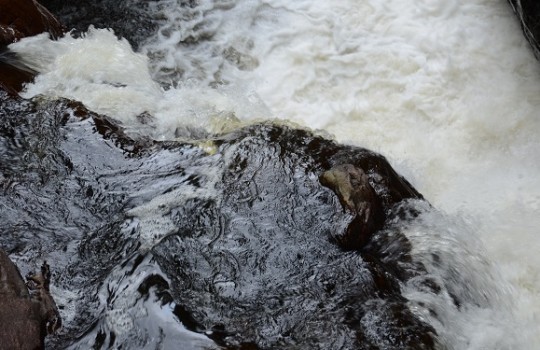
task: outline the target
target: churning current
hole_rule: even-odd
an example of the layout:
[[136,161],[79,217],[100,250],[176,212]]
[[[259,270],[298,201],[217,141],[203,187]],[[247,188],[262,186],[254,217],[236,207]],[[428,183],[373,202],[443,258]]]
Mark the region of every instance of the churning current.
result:
[[[384,155],[440,212],[425,217],[423,224],[406,232],[419,259],[435,250],[447,256],[452,266],[428,266],[429,272],[439,278],[455,278],[455,283],[473,283],[476,292],[491,301],[457,310],[438,300],[430,300],[446,323],[432,323],[450,349],[540,349],[540,139],[540,65],[535,59],[507,2],[487,0],[341,0],[337,1],[307,0],[286,1],[276,0],[199,1],[191,7],[178,0],[151,1],[145,10],[159,23],[159,30],[134,52],[127,41],[119,39],[109,30],[90,28],[82,39],[68,36],[55,42],[42,35],[10,45],[26,62],[40,72],[34,83],[27,86],[22,96],[30,98],[40,94],[82,101],[91,110],[119,118],[130,133],[149,136],[159,141],[184,137],[185,128],[201,128],[215,132],[225,131],[260,120],[276,118],[313,129],[340,142],[362,146]],[[411,301],[425,297],[411,286],[404,291]],[[154,117],[152,128],[136,117],[146,113]]]

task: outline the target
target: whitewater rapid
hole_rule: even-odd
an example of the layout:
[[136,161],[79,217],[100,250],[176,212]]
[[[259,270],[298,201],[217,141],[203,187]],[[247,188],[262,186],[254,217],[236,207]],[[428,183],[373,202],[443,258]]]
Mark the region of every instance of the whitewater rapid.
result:
[[[451,349],[540,349],[540,181],[540,67],[519,28],[519,24],[506,1],[470,0],[393,0],[287,1],[273,0],[201,1],[193,8],[182,7],[177,0],[150,2],[148,10],[161,20],[161,30],[134,54],[126,40],[118,40],[110,31],[90,29],[85,38],[75,39],[68,36],[54,43],[44,35],[26,39],[10,47],[41,73],[22,96],[60,96],[82,101],[91,109],[120,119],[131,132],[145,134],[160,140],[184,136],[183,130],[186,126],[218,132],[257,120],[275,118],[317,130],[342,142],[362,146],[382,153],[440,212],[425,216],[422,223],[407,233],[419,258],[433,250],[444,253],[454,262],[454,266],[430,266],[431,272],[439,278],[456,278],[456,284],[473,282],[473,296],[479,305],[455,311],[442,304],[438,310],[447,323],[434,325]],[[410,300],[424,297],[412,288],[406,294]],[[141,123],[141,115],[150,115],[152,123]]]

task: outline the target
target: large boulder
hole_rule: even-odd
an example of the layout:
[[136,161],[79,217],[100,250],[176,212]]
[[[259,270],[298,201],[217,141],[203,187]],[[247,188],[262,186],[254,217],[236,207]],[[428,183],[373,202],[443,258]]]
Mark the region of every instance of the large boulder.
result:
[[411,309],[400,287],[410,279],[436,293],[445,293],[445,286],[430,279],[422,264],[411,259],[409,242],[400,229],[416,216],[422,196],[379,155],[361,148],[340,145],[306,131],[269,123],[250,126],[222,135],[214,135],[204,142],[160,142],[129,138],[115,120],[88,112],[82,105],[68,101],[19,101],[0,99],[5,116],[0,119],[0,230],[0,246],[22,257],[19,261],[35,264],[34,255],[51,262],[60,273],[53,282],[57,291],[61,291],[60,314],[66,309],[62,334],[49,340],[52,348],[157,348],[300,349],[436,349],[438,341],[435,330]]
[[520,21],[524,33],[527,39],[530,43],[533,49],[535,56],[540,60],[540,2],[533,0],[509,0],[509,1]]

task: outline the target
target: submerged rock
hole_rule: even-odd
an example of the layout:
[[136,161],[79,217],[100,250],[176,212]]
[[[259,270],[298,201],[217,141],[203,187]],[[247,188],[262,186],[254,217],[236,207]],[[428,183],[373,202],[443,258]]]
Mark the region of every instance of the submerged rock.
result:
[[129,139],[114,120],[86,111],[82,105],[67,101],[17,101],[1,98],[4,117],[0,119],[0,215],[1,245],[31,265],[36,257],[52,262],[62,272],[54,282],[65,331],[48,340],[50,347],[80,349],[109,347],[137,349],[173,346],[185,349],[217,348],[240,349],[435,349],[438,345],[436,331],[409,308],[400,286],[411,277],[421,279],[426,270],[410,256],[410,245],[400,231],[404,222],[415,219],[414,203],[423,197],[379,155],[362,148],[340,145],[306,131],[275,124],[252,125],[224,135],[214,135],[203,144]]
[[540,59],[540,3],[535,0],[509,0],[509,1],[521,24],[522,29],[527,39],[531,45],[537,59]]
[[[434,347],[434,330],[411,313],[401,295],[398,276],[381,261],[368,257],[381,255],[375,250],[365,250],[365,246],[376,228],[382,228],[387,218],[394,218],[394,210],[400,202],[422,198],[407,182],[393,171],[384,158],[365,149],[343,146],[313,135],[309,132],[271,124],[263,124],[245,128],[217,138],[218,153],[214,156],[224,170],[216,185],[218,196],[193,199],[167,214],[175,229],[151,250],[171,281],[173,294],[181,305],[192,330],[206,333],[220,345],[230,348],[369,349],[429,349]],[[369,218],[367,225],[360,227],[371,209],[378,217],[374,225]],[[322,186],[318,178],[328,178],[330,171],[335,179],[323,180],[333,187],[332,191]],[[365,234],[361,241],[350,237],[352,230],[359,230],[356,234]],[[201,174],[198,179],[199,186],[207,186],[208,180]],[[351,203],[351,207],[344,211],[341,203]],[[389,224],[387,232],[397,231]]]

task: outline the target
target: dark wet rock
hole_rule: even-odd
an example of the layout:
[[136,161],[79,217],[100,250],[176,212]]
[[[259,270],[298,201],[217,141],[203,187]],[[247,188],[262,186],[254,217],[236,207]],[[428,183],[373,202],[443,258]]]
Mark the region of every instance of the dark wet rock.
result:
[[35,75],[35,72],[19,63],[17,57],[6,48],[6,46],[25,37],[39,34],[47,31],[53,38],[57,38],[63,34],[63,28],[59,21],[44,7],[35,1],[31,0],[20,0],[16,1],[8,0],[0,0],[0,88],[8,92],[12,97],[17,97],[22,88],[23,84],[31,81]]
[[533,0],[509,0],[509,1],[521,24],[522,29],[527,39],[531,45],[537,59],[540,59],[540,2]]
[[75,2],[62,0],[41,0],[40,2],[59,18],[68,29],[74,29],[73,34],[77,36],[86,31],[91,24],[97,28],[108,28],[113,29],[116,35],[127,39],[136,50],[141,42],[150,37],[157,29],[157,24],[147,12],[148,1],[135,0],[83,0]]
[[41,268],[41,272],[27,277],[29,283],[25,284],[18,269],[10,259],[6,252],[0,249],[0,326],[0,345],[6,349],[43,349],[45,335],[55,333],[61,325],[60,317],[55,303],[50,294],[49,286],[50,282],[50,271],[49,266],[45,261]]
[[[218,200],[199,200],[190,205],[193,209],[177,208],[170,214],[177,230],[153,248],[153,253],[162,267],[171,276],[174,293],[191,319],[196,320],[194,331],[206,332],[221,345],[237,350],[254,343],[261,349],[298,347],[308,349],[356,348],[427,349],[434,347],[433,329],[413,316],[400,293],[400,279],[378,259],[369,259],[354,240],[340,239],[353,223],[371,207],[385,220],[395,205],[405,200],[421,198],[414,189],[392,170],[384,158],[367,150],[339,145],[301,130],[268,124],[249,127],[216,139],[225,169],[218,185],[223,196]],[[211,223],[205,230],[190,222],[190,218],[203,216]],[[329,170],[335,179],[324,180],[333,190],[320,186],[319,177],[328,178]],[[374,332],[371,321],[378,323]],[[400,315],[398,320],[389,315]]]
[[35,72],[28,68],[22,66],[17,63],[17,59],[14,54],[6,50],[0,50],[0,89],[1,89],[9,93],[12,97],[17,98],[19,93],[22,89],[24,84],[32,81],[35,75]]
[[[64,331],[46,341],[53,348],[151,348],[173,346],[189,349],[224,347],[230,349],[436,349],[438,341],[434,329],[411,310],[400,289],[407,280],[425,275],[425,268],[411,258],[409,242],[400,230],[416,216],[415,202],[422,201],[421,195],[390,167],[384,157],[361,148],[340,145],[306,131],[273,124],[254,125],[223,135],[214,135],[203,148],[195,144],[131,139],[114,120],[87,111],[82,105],[69,101],[14,101],[0,94],[1,108],[0,133],[0,246],[25,257],[26,270],[39,259],[52,262],[61,272],[53,282],[61,295],[59,306]],[[341,239],[351,226],[361,230],[366,221],[369,227],[360,244],[354,239]],[[444,288],[426,280],[426,289]]]
[[63,28],[56,18],[43,6],[33,0],[0,0],[0,48],[14,42],[19,40],[24,37],[31,36],[45,32],[50,33],[53,38],[63,35]]

